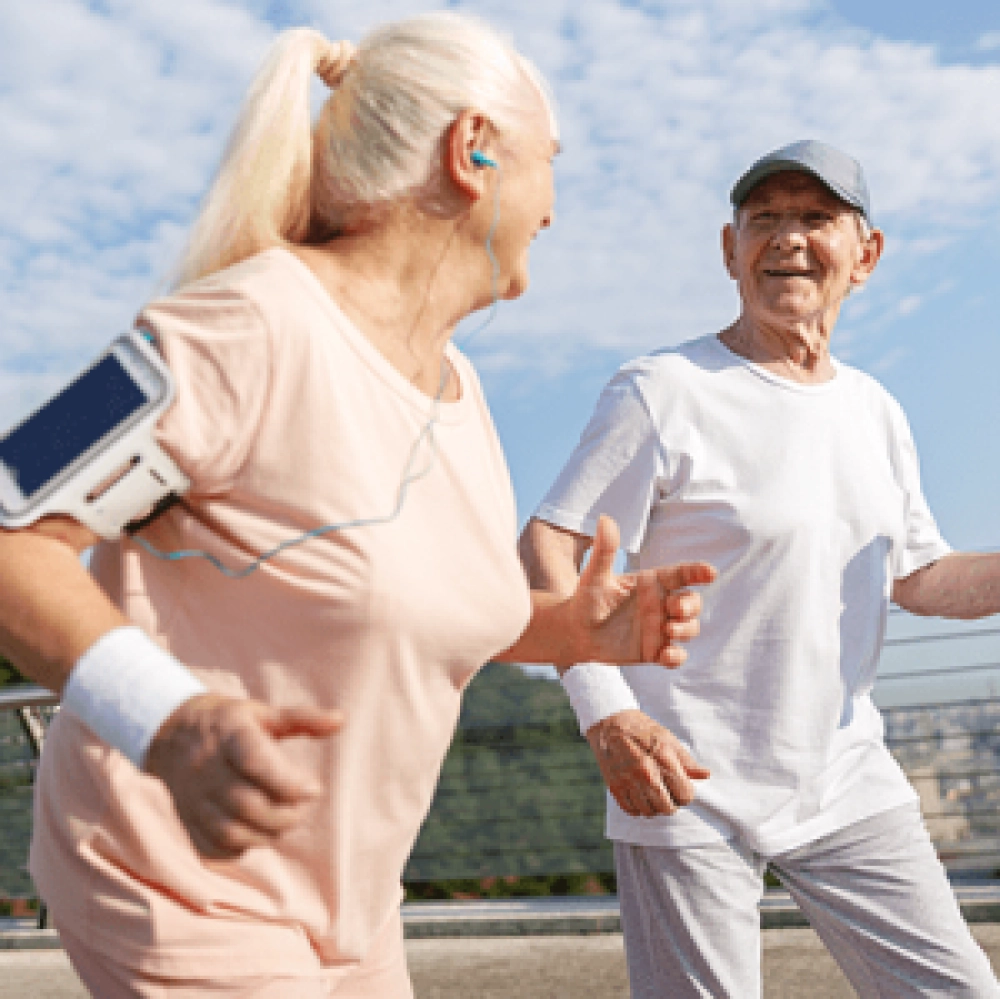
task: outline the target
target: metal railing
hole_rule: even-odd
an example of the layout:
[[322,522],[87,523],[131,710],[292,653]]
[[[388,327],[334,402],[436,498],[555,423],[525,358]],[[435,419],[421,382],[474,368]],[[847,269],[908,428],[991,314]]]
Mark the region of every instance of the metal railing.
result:
[[[43,750],[47,725],[58,704],[57,696],[46,689],[32,684],[0,689],[0,835],[0,891],[12,897],[22,897],[35,894],[26,870],[27,846],[30,830],[31,792],[39,760]],[[40,929],[46,927],[47,917],[45,906],[41,902],[36,923]]]
[[[488,664],[465,694],[460,725],[443,768],[437,794],[406,871],[407,882],[603,873],[613,870],[611,847],[604,837],[605,792],[596,766],[558,683],[510,664]],[[927,622],[893,614],[876,694],[884,715],[887,743],[920,795],[925,819],[943,862],[955,878],[990,876],[1000,870],[1000,629],[980,623]],[[14,896],[32,891],[25,867],[30,826],[31,785],[56,697],[41,688],[24,686],[0,690],[0,891]]]

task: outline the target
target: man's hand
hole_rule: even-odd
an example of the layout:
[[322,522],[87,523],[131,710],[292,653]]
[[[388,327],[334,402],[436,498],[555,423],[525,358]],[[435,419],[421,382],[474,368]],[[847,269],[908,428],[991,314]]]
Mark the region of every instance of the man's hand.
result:
[[606,784],[620,807],[630,816],[672,815],[679,807],[692,803],[696,794],[692,780],[709,778],[709,771],[697,764],[671,733],[639,710],[626,710],[612,715],[593,725],[586,734]]
[[690,640],[698,635],[701,595],[686,588],[712,582],[717,572],[705,562],[686,563],[619,576],[614,573],[613,567],[619,544],[619,530],[611,518],[603,516],[599,520],[589,560],[583,570],[571,599],[574,618],[584,643],[574,661],[599,661],[612,663],[657,662],[672,669],[681,665],[687,657],[686,651],[676,643]]
[[291,767],[278,742],[297,735],[324,739],[339,729],[343,719],[339,712],[306,707],[273,708],[255,701],[205,694],[187,700],[164,723],[151,742],[145,760],[144,769],[167,784],[179,816],[199,852],[209,859],[232,859],[251,847],[265,846],[305,820],[308,807],[322,793],[318,782]]

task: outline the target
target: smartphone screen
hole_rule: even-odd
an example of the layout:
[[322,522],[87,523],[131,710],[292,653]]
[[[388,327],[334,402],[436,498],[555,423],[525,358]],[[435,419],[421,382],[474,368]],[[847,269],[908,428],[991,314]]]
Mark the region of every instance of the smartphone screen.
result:
[[0,440],[0,459],[27,501],[95,444],[148,403],[149,399],[113,354],[109,354]]

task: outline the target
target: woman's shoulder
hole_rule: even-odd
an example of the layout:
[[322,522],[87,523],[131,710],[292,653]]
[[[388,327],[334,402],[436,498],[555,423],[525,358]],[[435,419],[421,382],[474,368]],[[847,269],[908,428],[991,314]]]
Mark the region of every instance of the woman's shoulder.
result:
[[301,287],[305,279],[301,272],[304,267],[285,247],[274,246],[236,263],[174,289],[167,295],[150,303],[150,308],[173,302],[196,302],[204,305],[243,302],[246,306],[264,314],[302,302]]
[[136,326],[150,331],[165,351],[171,344],[186,345],[206,357],[243,351],[259,365],[276,352],[305,351],[318,330],[328,330],[335,317],[307,268],[284,247],[274,247],[176,289],[146,304],[136,319]]

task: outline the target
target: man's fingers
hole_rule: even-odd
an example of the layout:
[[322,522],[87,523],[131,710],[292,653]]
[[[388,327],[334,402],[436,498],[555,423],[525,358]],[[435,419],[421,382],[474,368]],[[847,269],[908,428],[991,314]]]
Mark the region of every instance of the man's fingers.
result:
[[677,810],[677,806],[665,784],[658,767],[650,760],[633,779],[623,778],[608,786],[621,808],[628,814],[635,817],[649,817],[672,814]]
[[688,776],[693,779],[707,779],[710,775],[710,770],[696,762],[688,750],[678,744],[675,749],[676,756],[681,765]]
[[608,516],[602,515],[599,519],[588,561],[580,577],[580,586],[594,585],[598,581],[613,574],[613,568],[619,545],[619,530],[615,521]]
[[696,763],[688,751],[674,740],[665,737],[658,740],[652,751],[658,763],[664,784],[672,800],[679,806],[689,805],[695,798],[696,791],[692,779],[704,779],[710,776],[710,771]]
[[628,814],[634,816],[670,815],[694,800],[695,790],[692,780],[708,778],[709,771],[699,765],[670,732],[647,716],[636,710],[619,712],[588,729],[587,739],[594,751],[603,777],[619,806]]
[[647,806],[649,816],[662,814],[669,815],[674,813],[677,809],[677,805],[663,779],[662,772],[654,759],[650,758],[645,769],[646,770],[645,779],[643,783],[644,799]]
[[695,788],[676,756],[662,762],[660,767],[663,781],[672,799],[677,805],[684,806],[689,804],[695,799]]
[[636,817],[640,814],[637,806],[634,801],[633,792],[630,786],[622,785],[617,785],[608,787],[621,809],[630,816]]

